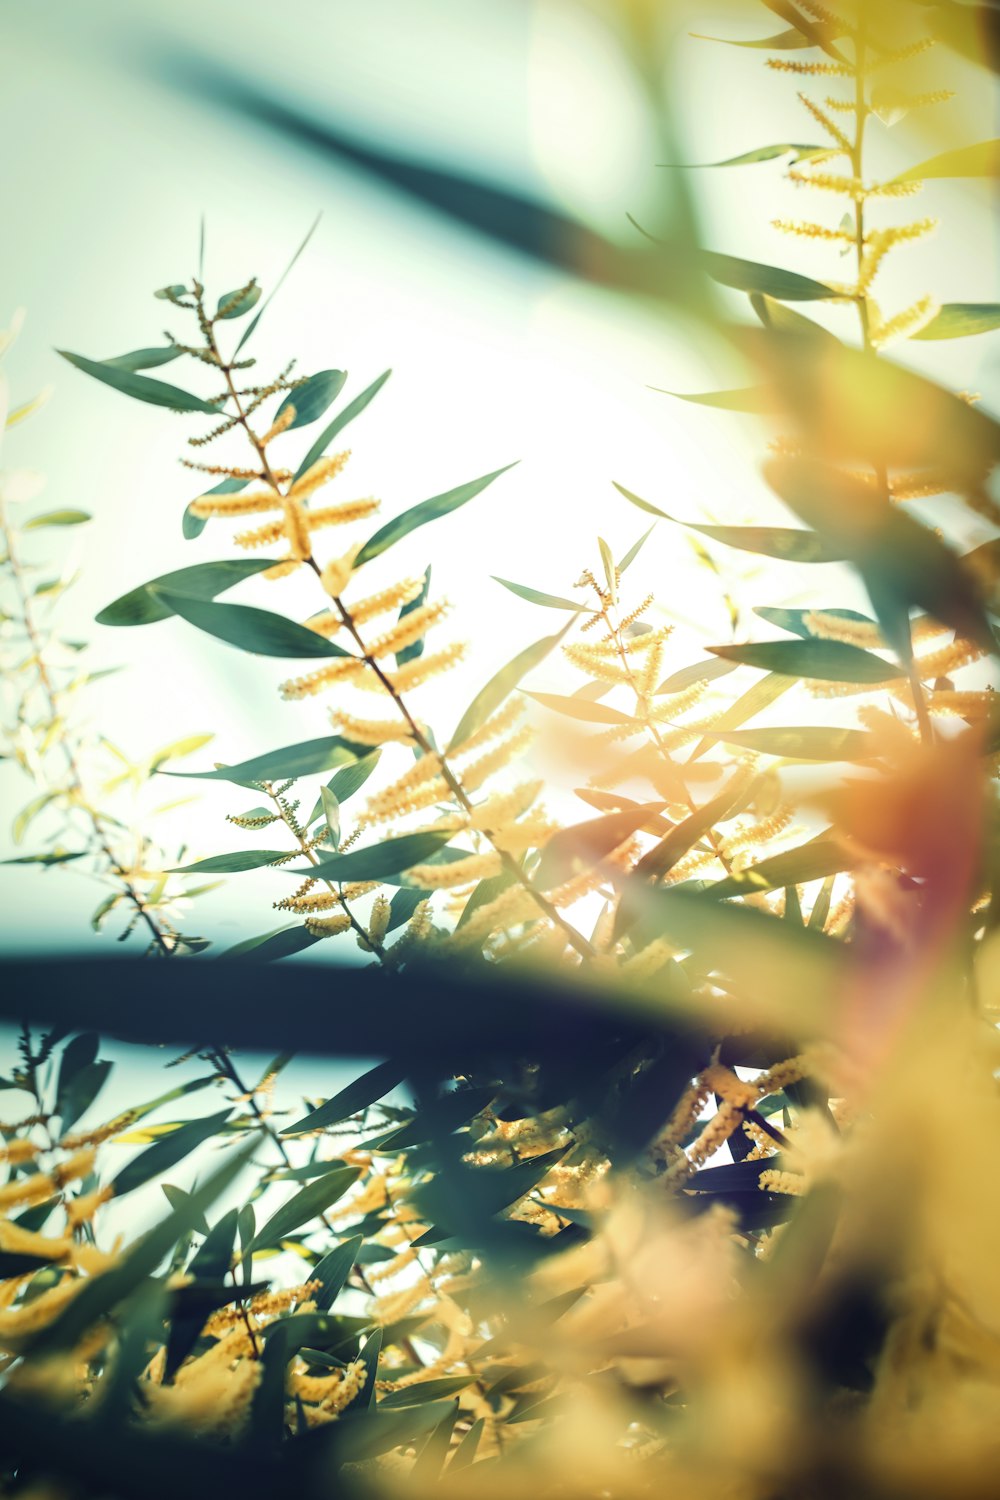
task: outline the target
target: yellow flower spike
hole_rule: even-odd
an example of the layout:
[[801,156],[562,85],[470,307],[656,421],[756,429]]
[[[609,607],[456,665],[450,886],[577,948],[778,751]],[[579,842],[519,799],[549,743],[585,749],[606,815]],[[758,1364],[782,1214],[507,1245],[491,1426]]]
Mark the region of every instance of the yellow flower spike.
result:
[[877,349],[898,338],[911,337],[927,326],[940,313],[940,305],[932,296],[925,296],[884,323],[880,323],[870,330],[870,340]]
[[429,864],[413,866],[406,874],[409,881],[427,890],[446,889],[493,877],[500,873],[503,867],[500,853],[492,851],[481,854],[472,854],[467,858],[447,864]]
[[0,1186],[0,1211],[5,1211],[16,1206],[26,1206],[43,1201],[57,1192],[57,1186],[52,1177],[47,1174],[36,1174],[29,1177],[19,1178]]
[[282,501],[279,493],[273,490],[225,495],[204,495],[195,500],[190,507],[193,514],[204,519],[215,517],[234,517],[267,512],[280,509]]
[[24,1228],[11,1220],[0,1219],[0,1250],[16,1254],[24,1254],[52,1261],[64,1259],[72,1248],[72,1239],[68,1234],[58,1238],[51,1238],[44,1235]]
[[284,408],[268,430],[260,439],[260,446],[265,447],[271,442],[291,427],[297,414],[294,405],[289,402]]
[[[440,778],[441,762],[437,755],[429,754],[421,757],[398,779],[368,799],[365,811],[365,822],[386,821],[406,811],[416,810],[417,806],[428,806],[450,793],[447,784]],[[426,783],[431,783],[430,792],[426,792]],[[413,795],[419,793],[415,801]]]
[[306,526],[310,532],[332,526],[352,523],[365,518],[378,510],[381,502],[373,497],[364,497],[313,510],[303,511]]
[[367,645],[367,654],[376,659],[399,653],[422,638],[426,632],[443,619],[450,607],[446,600],[432,604],[426,604],[417,608],[400,618],[392,628]]
[[398,742],[405,743],[412,742],[412,732],[408,724],[403,720],[377,720],[357,718],[342,711],[334,710],[331,714],[331,724],[345,738],[356,743],[375,747],[388,743]]
[[[448,670],[459,662],[467,652],[466,642],[456,642],[441,650],[413,659],[397,670],[386,674],[393,690],[399,694],[413,690],[432,678]],[[385,692],[383,684],[374,674],[370,674],[358,685],[369,691]]]
[[350,916],[346,912],[342,912],[327,918],[312,917],[307,919],[305,924],[309,933],[315,937],[324,938],[336,936],[348,931],[352,925]]
[[289,493],[300,501],[306,498],[318,489],[331,481],[341,473],[350,457],[350,449],[340,453],[321,458],[300,478],[294,482]]
[[822,128],[826,130],[836,143],[842,153],[850,154],[852,150],[851,142],[845,134],[815,101],[801,91],[798,95],[800,101]]
[[[345,590],[353,574],[354,561],[362,545],[358,542],[339,558],[330,561],[323,568],[321,574],[321,583],[326,594],[332,598],[338,598]],[[334,615],[330,619],[338,619]]]
[[524,750],[534,737],[533,727],[527,726],[500,743],[465,769],[462,774],[462,783],[466,792],[474,792]]
[[285,701],[314,695],[335,684],[357,678],[367,670],[367,664],[360,658],[347,656],[340,658],[336,658],[318,670],[299,678],[288,680],[281,684],[279,690]]

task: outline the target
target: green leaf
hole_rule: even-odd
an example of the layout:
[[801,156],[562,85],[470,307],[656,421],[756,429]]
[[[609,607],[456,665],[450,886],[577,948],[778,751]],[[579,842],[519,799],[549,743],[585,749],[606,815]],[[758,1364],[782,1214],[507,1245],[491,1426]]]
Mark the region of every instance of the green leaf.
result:
[[[782,143],[761,147],[739,155],[715,162],[701,163],[671,163],[663,164],[670,168],[690,170],[696,169],[738,166],[771,161],[785,156],[791,153],[795,162],[802,160],[828,149],[824,146],[811,144]],[[762,43],[744,45],[763,45]]]
[[206,858],[185,866],[169,868],[165,873],[237,873],[264,867],[287,855],[288,850],[243,850]]
[[327,1173],[299,1191],[273,1215],[255,1235],[250,1249],[255,1252],[278,1244],[296,1230],[322,1215],[343,1196],[360,1175],[360,1168],[341,1166]]
[[[194,539],[203,532],[208,523],[208,518],[196,515],[193,510],[194,501],[185,508],[182,520],[182,532],[185,539]],[[249,481],[244,479],[226,478],[212,488],[202,492],[196,498],[213,495],[226,495],[240,492],[247,487]]]
[[791,528],[714,526],[681,521],[641,498],[618,483],[613,482],[616,489],[628,500],[639,508],[734,548],[798,563],[829,563],[843,560],[844,555],[815,532]]
[[471,1384],[477,1377],[471,1373],[464,1376],[449,1376],[430,1379],[386,1393],[378,1403],[380,1410],[393,1409],[415,1406],[449,1397]]
[[764,326],[776,328],[781,331],[838,343],[837,337],[820,324],[803,314],[764,294],[754,293],[750,296],[751,306]]
[[[238,288],[225,294],[219,299],[215,316],[218,319],[230,320],[243,316],[255,306],[261,297],[262,290],[254,279],[245,290]],[[237,292],[243,293],[237,297]]]
[[275,423],[289,407],[294,409],[295,416],[286,430],[293,430],[317,420],[326,411],[342,390],[347,378],[347,373],[341,370],[331,369],[319,372],[289,392],[275,412]]
[[57,350],[60,355],[77,368],[117,390],[135,399],[177,411],[198,412],[218,415],[220,407],[182,389],[110,363],[92,360],[65,350]]
[[105,1060],[95,1060],[80,1068],[68,1082],[61,1095],[59,1113],[61,1117],[61,1128],[65,1135],[94,1102],[106,1083],[112,1069],[112,1062]]
[[765,387],[757,386],[722,391],[701,393],[686,393],[655,387],[649,387],[655,392],[688,402],[715,408],[744,413],[762,414],[774,410],[774,397]]
[[339,845],[341,832],[340,823],[340,809],[337,797],[326,787],[322,787],[320,796],[325,819],[332,843],[335,847]]
[[57,849],[49,852],[12,858],[0,861],[0,865],[17,865],[38,864],[48,866],[64,863],[84,857],[88,851],[69,851],[62,849]]
[[492,574],[493,579],[511,592],[528,602],[545,607],[567,610],[575,614],[580,612],[587,607],[559,596],[552,595],[505,579]]
[[811,639],[822,638],[809,627],[808,620],[815,615],[830,616],[852,623],[871,625],[876,624],[870,617],[854,610],[838,608],[825,608],[818,610],[760,607],[755,607],[753,612],[768,623],[797,635],[803,639]]
[[[345,804],[368,780],[378,765],[382,750],[376,748],[337,771],[324,790],[328,790],[341,806]],[[311,826],[318,818],[324,815],[324,804],[322,794],[317,800],[307,821],[307,826]]]
[[637,722],[632,716],[608,705],[571,696],[526,691],[525,696],[554,711],[576,720],[607,725],[630,725]]
[[175,283],[157,290],[152,294],[159,300],[169,300],[186,295],[190,289],[184,284]]
[[633,545],[626,553],[618,563],[618,573],[623,575],[628,568],[638,555],[645,543],[652,534],[655,527],[655,522]]
[[911,337],[920,340],[938,340],[969,336],[994,330],[1000,327],[1000,303],[946,303],[932,320]]
[[797,848],[767,858],[737,874],[708,886],[704,894],[720,898],[763,892],[784,887],[790,887],[854,868],[857,860],[840,840],[820,836]]
[[526,674],[542,662],[561,641],[573,622],[569,621],[565,627],[556,634],[543,638],[526,648],[496,673],[476,696],[463,715],[448,744],[447,753],[452,752],[475,733],[502,704]]
[[714,37],[693,33],[691,34],[700,39],[743,48],[771,50],[795,50],[807,48],[810,44],[807,38],[795,28],[789,29],[774,35],[759,39],[750,40]]
[[245,651],[261,655],[286,658],[346,657],[349,653],[317,632],[275,613],[252,606],[214,603],[157,585],[149,585],[155,599],[164,601],[170,612],[179,616],[203,632]]
[[910,605],[919,605],[935,618],[991,650],[996,649],[992,632],[986,621],[970,577],[960,559],[930,531],[897,506],[876,502],[867,486],[821,463],[798,459],[774,459],[765,466],[766,479],[785,502],[844,552],[861,572],[881,622],[885,607],[894,608],[907,620]]
[[188,1122],[152,1144],[125,1165],[111,1183],[116,1199],[121,1197],[172,1168],[207,1140],[218,1134],[231,1117],[232,1109],[228,1107],[219,1113]]
[[356,568],[380,555],[412,531],[464,505],[486,489],[494,480],[514,466],[509,464],[496,471],[420,503],[387,523],[365,543],[355,561]]
[[60,1316],[39,1334],[32,1345],[32,1355],[42,1356],[75,1346],[86,1331],[100,1318],[120,1304],[130,1293],[153,1273],[183,1234],[197,1226],[206,1209],[229,1185],[248,1162],[259,1143],[255,1139],[242,1150],[231,1154],[207,1182],[193,1191],[167,1218],[128,1247],[120,1259],[101,1275],[88,1278],[86,1284]]
[[[742,724],[770,705],[793,686],[793,679],[776,674],[770,674],[755,683],[722,713],[713,726],[715,732],[733,729]],[[696,761],[712,743],[711,735],[705,734],[690,756],[690,762]]]
[[323,455],[329,445],[334,439],[355,417],[361,413],[378,393],[391,374],[391,370],[386,370],[336,416],[315,441],[295,472],[294,479],[298,479]]
[[727,660],[791,677],[843,682],[880,684],[897,679],[905,675],[898,665],[884,661],[871,653],[849,644],[826,640],[769,642],[736,646],[709,647],[712,652]]
[[[421,589],[415,597],[401,607],[397,619],[401,620],[425,605],[428,598],[432,573],[430,564],[424,572]],[[395,654],[396,666],[403,666],[407,661],[416,659],[423,655],[427,637],[422,636]]]
[[830,910],[835,879],[835,875],[830,875],[825,879],[820,891],[813,904],[807,924],[810,929],[822,932]]
[[[745,786],[740,777],[735,777],[719,794],[674,827],[635,864],[634,875],[640,879],[658,879],[667,874],[680,859],[718,822],[735,815],[753,794],[753,788]],[[626,929],[623,924],[618,932]]]
[[655,825],[667,805],[663,802],[653,802],[615,812],[562,829],[550,837],[542,849],[540,862],[533,874],[534,883],[545,891],[563,883],[574,875],[591,869],[634,833],[650,824]]
[[283,1129],[281,1135],[297,1135],[323,1128],[349,1118],[383,1097],[402,1082],[406,1076],[406,1066],[394,1059],[378,1065],[351,1083],[321,1106],[294,1124]]
[[[450,834],[426,832],[401,835],[375,845],[319,860],[313,867],[317,878],[332,881],[345,881],[390,880],[403,873],[415,864],[423,863],[447,843]],[[303,872],[299,869],[288,871],[300,879]]]
[[21,530],[27,531],[52,526],[70,526],[80,524],[88,521],[92,518],[90,513],[77,509],[64,509],[44,513],[25,523]]
[[872,758],[878,754],[876,738],[864,730],[821,726],[802,726],[748,730],[706,730],[706,738],[736,745],[757,753],[795,760],[827,762],[840,761],[859,761]]
[[280,928],[244,940],[218,955],[221,959],[250,958],[257,962],[271,962],[301,952],[320,940],[308,931],[304,925],[294,925]]
[[693,664],[670,675],[660,683],[656,690],[656,696],[678,693],[697,683],[712,681],[736,669],[736,664],[725,662],[717,658]]
[[718,283],[744,292],[764,294],[779,300],[795,301],[818,300],[843,300],[843,294],[826,285],[794,272],[747,260],[705,250],[700,253],[706,273]]
[[390,910],[386,933],[391,933],[409,921],[418,906],[429,897],[429,893],[417,887],[401,885],[395,892],[390,902]]
[[1000,139],[994,139],[945,151],[909,169],[895,178],[894,182],[907,182],[937,178],[997,177],[1000,173]]
[[160,591],[175,591],[187,597],[208,600],[272,566],[274,559],[250,559],[197,564],[159,576],[121,596],[99,612],[95,618],[98,624],[119,627],[139,626],[168,618],[174,613]]
[[61,1055],[56,1094],[55,1114],[62,1116],[62,1105],[72,1081],[82,1070],[95,1062],[99,1048],[99,1038],[96,1032],[88,1031],[74,1036],[65,1046]]
[[172,772],[162,771],[157,774],[198,779],[212,779],[247,785],[262,781],[278,781],[296,778],[355,761],[354,746],[336,736],[318,738],[279,748],[248,760],[205,772]]
[[273,300],[310,241],[321,219],[321,214],[317,214],[306,234],[278,279],[269,295],[254,317],[244,330],[234,352],[234,359],[253,334],[267,308]]
[[133,372],[156,367],[171,362],[180,356],[181,351],[175,346],[170,345],[162,347],[151,347],[143,348],[101,361],[102,364],[109,365]]
[[320,1312],[329,1311],[346,1282],[355,1263],[365,1239],[359,1235],[343,1241],[319,1261],[310,1273],[310,1281],[318,1281],[322,1284],[312,1296]]

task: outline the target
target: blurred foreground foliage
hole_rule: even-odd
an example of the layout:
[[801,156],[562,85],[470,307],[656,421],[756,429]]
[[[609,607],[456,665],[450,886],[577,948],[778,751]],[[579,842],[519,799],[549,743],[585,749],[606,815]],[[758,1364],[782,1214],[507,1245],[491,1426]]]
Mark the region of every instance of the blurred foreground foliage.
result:
[[[497,582],[559,622],[474,693],[449,734],[430,728],[412,695],[462,660],[462,643],[425,647],[447,609],[431,595],[431,567],[381,574],[383,555],[500,482],[503,468],[456,485],[317,559],[316,534],[368,521],[374,498],[315,499],[346,467],[335,440],[380,391],[383,374],[340,405],[344,371],[259,378],[245,349],[267,305],[255,280],[210,299],[200,274],[156,293],[183,320],[183,336],[106,361],[67,353],[75,367],[126,395],[211,422],[190,439],[201,490],[183,515],[188,539],[235,519],[237,547],[267,557],[201,562],[131,588],[97,617],[114,628],[174,620],[229,649],[300,662],[281,688],[286,700],[334,693],[328,734],[187,774],[241,789],[228,820],[245,842],[160,871],[146,842],[136,874],[93,809],[85,848],[162,961],[8,966],[2,1008],[24,1028],[5,1086],[19,1103],[1,1129],[9,1179],[0,1188],[0,1453],[7,1492],[58,1496],[419,1494],[595,1496],[973,1496],[993,1494],[1000,1425],[1000,1206],[993,1167],[999,1137],[996,645],[1000,427],[971,394],[950,392],[883,354],[894,342],[976,336],[1000,324],[995,304],[918,302],[891,310],[872,294],[890,251],[932,232],[932,220],[884,221],[930,177],[997,175],[997,143],[950,144],[910,171],[873,177],[865,152],[874,132],[950,99],[923,71],[935,37],[971,59],[981,8],[897,0],[833,6],[768,2],[788,29],[746,45],[798,84],[819,141],[756,147],[718,165],[743,169],[791,157],[788,176],[835,206],[833,217],[779,222],[783,233],[831,244],[830,280],[692,247],[686,309],[720,337],[750,383],[684,398],[772,423],[765,478],[798,524],[745,526],[683,521],[619,483],[624,501],[709,543],[807,566],[838,561],[861,578],[870,609],[756,607],[774,637],[721,643],[696,663],[675,660],[659,601],[627,596],[625,579],[649,532],[619,559],[601,537],[576,583]],[[159,880],[212,876],[271,868],[284,926],[249,937],[219,961],[170,925]],[[180,1048],[196,1075],[104,1120],[99,1033]],[[364,1072],[330,1098],[291,1098],[282,1078],[294,1051],[363,1058]],[[547,810],[545,778],[520,772],[536,723],[588,813],[576,822]],[[160,1184],[170,1212],[115,1238],[119,1201]],[[371,964],[270,966],[333,937],[357,943]],[[523,691],[528,673],[559,656],[579,677],[563,693]],[[204,395],[145,373],[177,360],[201,367]],[[235,586],[284,594],[287,611],[219,599]],[[45,684],[48,657],[26,614],[30,666]],[[720,316],[716,287],[738,293],[742,316]],[[277,1053],[249,1074],[239,1049]],[[298,457],[287,434],[319,429]]]

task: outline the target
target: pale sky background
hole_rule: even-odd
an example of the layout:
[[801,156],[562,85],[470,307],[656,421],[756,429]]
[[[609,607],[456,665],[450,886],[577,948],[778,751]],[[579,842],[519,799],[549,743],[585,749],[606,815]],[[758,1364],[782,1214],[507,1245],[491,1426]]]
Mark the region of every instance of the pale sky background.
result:
[[[39,532],[30,551],[83,570],[60,610],[68,634],[92,640],[94,667],[124,666],[87,694],[87,713],[100,732],[138,757],[181,735],[213,731],[217,739],[189,763],[192,770],[328,732],[322,699],[283,705],[274,691],[289,665],[242,654],[175,621],[131,632],[101,629],[92,615],[125,589],[175,567],[233,555],[224,525],[185,543],[179,518],[199,487],[175,462],[195,424],[117,395],[65,366],[54,346],[104,358],[182,330],[151,289],[193,274],[201,211],[208,217],[207,281],[221,293],[256,273],[268,288],[318,211],[321,226],[253,341],[264,370],[297,356],[301,372],[333,366],[349,370],[345,401],[389,365],[394,377],[345,439],[354,451],[342,493],[380,494],[385,516],[517,458],[521,464],[469,507],[402,544],[371,572],[374,583],[435,564],[435,591],[455,602],[454,631],[473,641],[468,664],[419,702],[445,731],[490,674],[519,648],[563,623],[492,584],[491,573],[562,594],[597,557],[598,532],[620,557],[646,526],[610,485],[614,478],[682,517],[742,523],[785,518],[757,477],[764,439],[751,420],[675,403],[648,386],[696,391],[741,384],[740,371],[637,298],[605,292],[494,246],[332,157],[283,137],[177,85],[178,62],[191,55],[220,62],[271,93],[369,143],[549,200],[629,244],[628,212],[654,223],[664,194],[654,125],[637,93],[615,24],[627,8],[556,0],[301,0],[292,12],[238,0],[0,1],[3,232],[0,325],[21,305],[29,319],[6,368],[17,400],[54,383],[49,406],[10,434],[2,463],[47,475],[35,509],[82,506],[96,519],[74,533]],[[791,82],[765,74],[762,54],[691,40],[689,30],[754,37],[776,29],[763,7],[696,5],[687,24],[675,6],[663,86],[689,160],[711,161],[771,141],[816,139]],[[915,211],[945,218],[937,239],[901,254],[892,273],[892,308],[931,288],[941,300],[998,300],[995,247],[984,240],[988,206],[980,184],[943,184],[927,191]],[[809,212],[774,164],[697,176],[699,205],[710,247],[836,279],[836,252],[791,242],[768,228],[771,217]],[[690,627],[678,631],[670,663],[682,667],[731,632],[718,592],[679,530],[661,522],[630,577],[637,599],[649,589]],[[71,870],[47,874],[0,868],[5,947],[111,949],[86,926],[100,893]],[[749,611],[754,603],[860,604],[847,570],[773,568],[715,548],[745,609],[739,633],[771,634]],[[275,876],[257,873],[229,879],[184,925],[224,946],[274,925]],[[997,398],[996,337],[897,347],[894,353],[943,382]],[[188,840],[193,858],[240,847],[244,836],[221,820],[254,797],[213,787],[161,826],[162,837]],[[951,117],[958,140],[995,135],[995,100],[948,55],[941,64],[964,88]],[[295,583],[245,586],[232,598],[309,614],[320,602]],[[907,126],[872,142],[887,170],[939,149]],[[9,820],[32,792],[12,768],[0,768],[0,856],[10,852]],[[534,684],[568,692],[578,682],[553,660]],[[200,785],[175,781],[155,787],[162,801]],[[179,363],[156,373],[186,379]],[[989,534],[968,526],[970,545]]]

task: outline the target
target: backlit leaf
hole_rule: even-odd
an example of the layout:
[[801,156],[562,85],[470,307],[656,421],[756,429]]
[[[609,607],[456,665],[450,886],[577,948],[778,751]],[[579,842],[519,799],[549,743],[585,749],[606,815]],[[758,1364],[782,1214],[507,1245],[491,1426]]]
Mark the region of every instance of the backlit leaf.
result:
[[251,1247],[254,1252],[277,1244],[294,1231],[318,1218],[347,1192],[360,1175],[360,1168],[340,1166],[325,1174],[302,1189],[276,1211],[256,1234]]
[[841,300],[844,294],[812,279],[791,271],[710,251],[704,250],[701,254],[702,262],[709,276],[721,284],[744,292],[764,294],[779,300],[794,301],[817,300]]
[[391,374],[391,370],[387,370],[343,409],[328,425],[313,444],[296,470],[294,478],[298,479],[323,455],[329,445],[344,427],[362,412],[383,386]]
[[132,590],[101,610],[95,618],[98,624],[113,626],[137,626],[169,618],[174,612],[161,591],[175,591],[187,598],[210,600],[247,578],[256,575],[273,565],[273,559],[240,560],[198,564],[161,575]]
[[219,1113],[188,1122],[153,1144],[126,1164],[112,1181],[115,1196],[120,1197],[169,1170],[211,1137],[219,1133],[230,1118],[232,1110],[228,1107]]
[[449,753],[471,737],[502,704],[526,674],[542,662],[561,641],[573,623],[569,621],[559,633],[541,639],[523,650],[495,674],[477,695],[464,713],[448,744]]
[[905,675],[901,668],[857,647],[841,642],[824,640],[770,642],[733,646],[709,647],[712,652],[727,660],[786,676],[844,682],[878,684],[891,681]]
[[[449,833],[411,833],[389,839],[380,844],[321,859],[313,867],[318,878],[331,881],[346,881],[389,880],[403,873],[413,865],[425,862],[448,842]],[[301,879],[301,870],[290,871]]]
[[92,519],[90,513],[77,509],[63,509],[44,513],[33,518],[21,527],[25,531],[54,526],[60,527],[81,524]]
[[494,580],[519,597],[531,603],[546,607],[562,609],[578,614],[585,606],[559,596],[553,595],[492,575]]
[[278,850],[242,850],[203,859],[188,865],[168,869],[167,873],[236,873],[263,867],[286,855],[288,851]]
[[179,411],[207,413],[218,416],[220,406],[169,384],[140,374],[115,364],[93,360],[64,350],[58,350],[61,356],[81,371],[131,397],[147,403]]
[[571,718],[585,722],[607,725],[629,725],[636,722],[631,715],[605,704],[571,696],[546,693],[526,692],[525,696],[554,711]]
[[995,177],[1000,175],[1000,139],[994,139],[945,151],[899,174],[893,181],[900,182],[920,181],[929,178]]
[[719,898],[750,894],[796,885],[854,868],[858,860],[839,839],[821,836],[797,848],[763,859],[756,864],[708,887],[705,894]]
[[641,509],[735,548],[798,563],[823,563],[843,560],[843,555],[814,532],[791,528],[716,526],[681,521],[641,498],[618,483],[613,482],[616,489],[628,500]]
[[1000,328],[1000,303],[947,303],[942,305],[937,315],[911,337],[920,340],[937,340],[968,336],[990,331]]
[[464,505],[486,489],[494,480],[514,466],[509,464],[498,470],[416,505],[388,522],[365,543],[354,562],[356,568],[381,554],[410,532]]
[[327,770],[339,765],[355,762],[355,747],[336,736],[318,738],[279,748],[248,760],[205,772],[190,772],[162,771],[157,774],[200,779],[212,779],[247,785],[262,781],[281,781]]
[[295,1135],[326,1127],[351,1117],[376,1102],[400,1084],[406,1076],[406,1065],[395,1060],[390,1060],[378,1065],[348,1085],[325,1103],[296,1123],[283,1129],[282,1135]]

